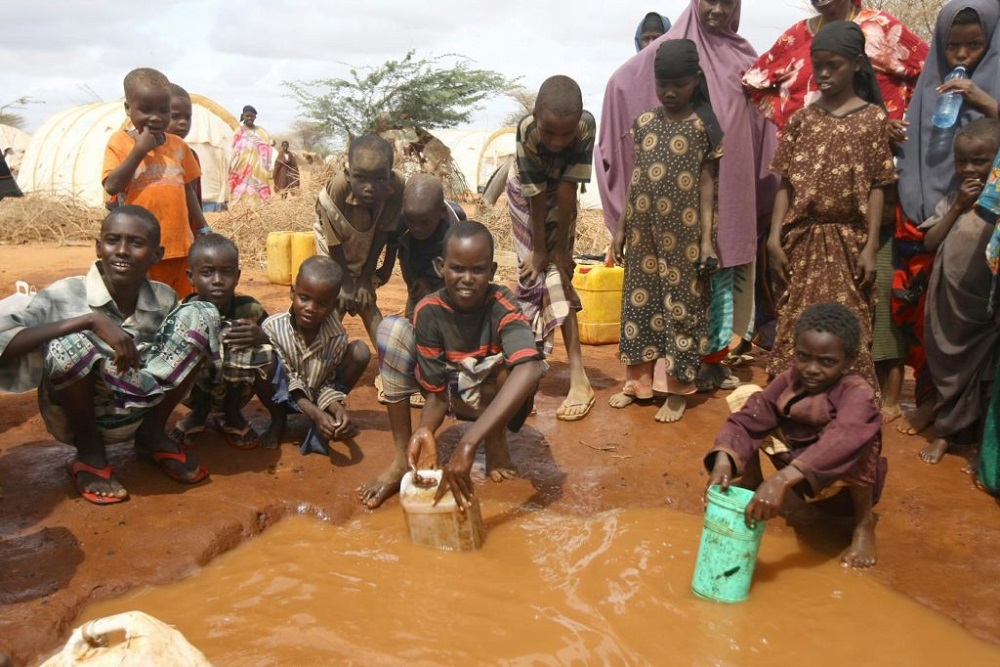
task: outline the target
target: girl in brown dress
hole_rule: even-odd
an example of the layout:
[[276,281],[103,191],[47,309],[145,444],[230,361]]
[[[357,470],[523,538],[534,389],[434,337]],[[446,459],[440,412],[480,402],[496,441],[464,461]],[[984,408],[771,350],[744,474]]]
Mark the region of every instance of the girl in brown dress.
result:
[[851,370],[864,377],[878,394],[878,386],[871,354],[873,312],[876,301],[874,284],[884,187],[896,179],[890,148],[888,120],[873,72],[864,51],[864,35],[854,22],[838,21],[827,24],[815,36],[811,50],[814,71],[821,97],[793,115],[787,125],[772,166],[783,178],[777,195],[767,247],[770,264],[779,279],[778,329],[767,372],[773,376],[791,367],[793,324],[810,304],[829,301],[841,303],[855,313],[862,325],[861,348]]
[[[652,399],[654,392],[668,394],[656,421],[673,422],[681,418],[686,407],[686,395],[696,392],[695,378],[707,349],[711,299],[709,274],[718,264],[712,236],[717,165],[722,153],[722,134],[710,103],[695,44],[687,39],[665,41],[658,49],[654,66],[657,95],[662,105],[639,115],[631,129],[635,144],[635,163],[624,213],[613,240],[614,259],[625,267],[621,324],[620,356],[627,369],[624,389],[609,400],[611,407],[625,407],[637,399]],[[654,379],[654,367],[663,370]]]

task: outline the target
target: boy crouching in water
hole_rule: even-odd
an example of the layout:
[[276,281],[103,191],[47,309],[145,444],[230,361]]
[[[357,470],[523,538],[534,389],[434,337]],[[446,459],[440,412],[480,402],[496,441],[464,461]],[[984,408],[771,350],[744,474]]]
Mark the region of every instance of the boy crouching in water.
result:
[[[855,525],[851,544],[842,557],[843,565],[868,568],[877,562],[873,505],[879,500],[888,464],[881,454],[882,415],[870,385],[860,376],[846,372],[857,357],[862,328],[853,312],[836,303],[819,303],[807,309],[795,324],[792,368],[778,375],[765,389],[749,395],[743,408],[729,417],[704,462],[710,473],[708,486],[720,485],[724,492],[737,477],[739,486],[757,491],[746,508],[746,521],[767,520],[780,514],[790,489],[814,498],[828,497],[846,485],[853,501]],[[764,481],[757,451],[763,449],[779,472]]]
[[198,483],[209,473],[164,433],[167,417],[188,390],[200,364],[216,356],[220,325],[218,311],[208,303],[193,303],[178,307],[175,291],[161,283],[147,280],[147,272],[163,255],[157,218],[140,206],[124,205],[112,211],[104,220],[96,246],[97,260],[86,275],[60,280],[37,294],[23,311],[0,317],[0,390],[22,392],[37,387],[40,411],[48,431],[59,441],[73,444],[78,450],[68,469],[78,491],[87,501],[101,505],[122,502],[129,494],[115,476],[106,456],[106,444],[134,439],[137,453],[147,456],[169,477],[183,483]]
[[[221,352],[219,362],[203,367],[188,398],[183,403],[192,409],[175,427],[171,434],[173,441],[189,445],[193,435],[204,431],[209,414],[222,412],[218,425],[229,445],[239,449],[253,449],[259,444],[267,449],[278,445],[284,409],[273,403],[271,386],[276,370],[276,354],[261,326],[269,314],[254,297],[235,293],[241,274],[238,248],[230,239],[218,234],[210,233],[197,239],[190,250],[188,276],[195,292],[184,299],[183,303],[204,302],[214,305],[222,319]],[[262,435],[257,434],[241,411],[256,393],[271,415],[271,427]]]
[[359,380],[370,359],[370,351],[363,341],[350,341],[335,311],[344,277],[341,267],[329,257],[315,255],[303,262],[291,290],[292,304],[288,311],[271,316],[263,324],[263,330],[279,354],[279,379],[270,400],[288,409],[272,412],[272,427],[280,436],[286,424],[288,411],[305,414],[313,425],[301,447],[303,455],[315,451],[329,455],[328,440],[352,438],[358,430],[350,421],[345,405],[347,394]]
[[[380,367],[395,450],[395,459],[379,477],[361,487],[359,499],[373,509],[397,491],[408,464],[415,466],[423,446],[433,447],[434,435],[449,412],[475,422],[465,431],[451,459],[443,466],[443,478],[436,495],[439,500],[450,489],[460,507],[469,505],[474,494],[470,473],[480,441],[485,443],[487,473],[497,483],[518,474],[508,453],[505,428],[518,431],[533,408],[533,398],[544,370],[544,362],[527,319],[517,307],[512,293],[505,287],[491,283],[495,270],[493,239],[487,228],[476,221],[453,222],[444,240],[444,257],[436,260],[445,288],[423,299],[416,308],[413,324],[401,317],[386,318],[378,329]],[[413,435],[408,400],[414,391],[422,391],[426,397],[418,430]]]

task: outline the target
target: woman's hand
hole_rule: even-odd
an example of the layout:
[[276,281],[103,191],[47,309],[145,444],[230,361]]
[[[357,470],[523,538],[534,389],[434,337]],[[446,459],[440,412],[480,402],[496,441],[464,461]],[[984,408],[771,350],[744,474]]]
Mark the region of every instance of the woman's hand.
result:
[[877,254],[877,249],[873,249],[866,246],[862,251],[859,257],[858,264],[858,269],[855,278],[860,289],[865,290],[875,285],[876,276]]

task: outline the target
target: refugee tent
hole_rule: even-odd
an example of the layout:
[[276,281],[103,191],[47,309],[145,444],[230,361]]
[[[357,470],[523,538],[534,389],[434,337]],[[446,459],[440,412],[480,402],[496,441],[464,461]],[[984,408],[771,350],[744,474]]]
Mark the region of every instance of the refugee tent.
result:
[[468,186],[477,194],[482,192],[491,175],[507,158],[515,154],[515,128],[509,127],[496,130],[474,130],[440,129],[434,130],[433,134],[450,149],[452,159],[460,170]]
[[30,141],[30,136],[26,133],[19,129],[10,125],[0,124],[0,153],[8,148],[12,148],[15,153],[25,151]]
[[[124,109],[124,99],[118,99],[70,108],[48,119],[32,137],[24,156],[17,180],[22,191],[75,197],[92,206],[103,206],[105,199],[101,179],[105,149],[112,134],[117,130],[132,128]],[[192,126],[186,141],[197,154],[201,164],[203,201],[207,204],[227,202],[228,198],[228,153],[233,132],[238,128],[238,120],[221,106],[204,96],[192,94],[193,109]]]

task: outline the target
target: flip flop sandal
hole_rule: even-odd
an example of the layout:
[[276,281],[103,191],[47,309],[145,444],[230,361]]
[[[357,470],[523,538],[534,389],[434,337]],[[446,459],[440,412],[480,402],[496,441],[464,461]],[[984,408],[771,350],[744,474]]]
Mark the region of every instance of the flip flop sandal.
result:
[[583,406],[586,408],[583,412],[576,414],[567,414],[564,412],[561,413],[557,412],[556,419],[563,421],[577,421],[581,420],[587,416],[595,403],[596,399],[596,395],[590,398],[588,402],[584,403],[577,403],[566,406],[565,404],[562,406],[564,410],[569,407],[574,407]]
[[220,419],[216,422],[219,429],[223,434],[228,444],[235,449],[244,450],[250,450],[258,448],[260,436],[249,423],[242,428],[228,425]]
[[420,392],[410,395],[409,402],[410,406],[414,408],[422,408],[426,403],[426,399]]
[[735,375],[730,375],[724,379],[716,385],[718,389],[727,390],[734,389],[740,387],[742,384],[741,380]]
[[78,460],[74,459],[67,463],[68,470],[76,489],[84,499],[96,505],[105,505],[116,504],[127,500],[128,496],[121,497],[111,496],[103,496],[85,488],[79,477],[79,473],[85,472],[109,482],[113,475],[113,470],[110,463],[103,468],[97,468]]
[[199,464],[191,473],[189,477],[177,473],[166,464],[170,460],[177,461],[186,466],[190,465],[185,452],[151,451],[136,448],[137,453],[148,459],[158,467],[165,475],[178,482],[186,484],[197,484],[208,477],[209,473],[205,467]]
[[205,432],[206,428],[204,423],[186,428],[182,427],[182,421],[180,421],[172,428],[167,437],[174,443],[186,448],[194,445],[194,436]]

